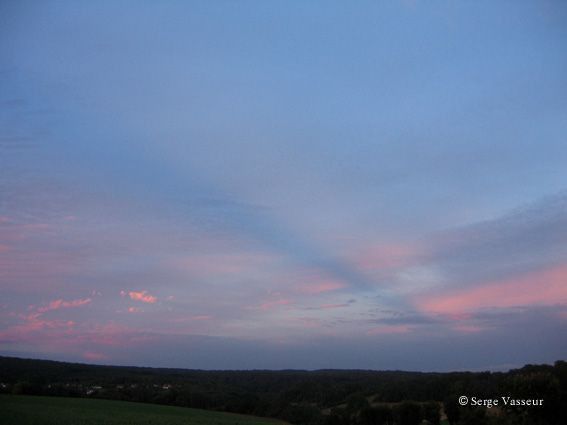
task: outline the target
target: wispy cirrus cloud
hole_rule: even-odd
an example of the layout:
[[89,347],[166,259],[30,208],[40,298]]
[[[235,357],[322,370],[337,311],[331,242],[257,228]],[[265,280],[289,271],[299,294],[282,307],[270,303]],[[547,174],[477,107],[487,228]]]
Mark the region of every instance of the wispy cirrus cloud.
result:
[[546,305],[567,304],[567,266],[562,265],[536,272],[532,272],[499,281],[485,283],[481,282],[477,286],[440,293],[432,294],[416,301],[419,310],[429,313],[446,314],[456,314],[467,313],[489,308],[503,308]]
[[27,312],[15,315],[18,319],[16,323],[0,331],[0,342],[5,342],[30,341],[39,336],[43,332],[47,332],[58,329],[64,332],[68,332],[74,328],[76,322],[68,318],[46,318],[47,313],[62,309],[71,309],[81,307],[91,303],[92,298],[83,298],[85,299],[66,300],[60,299],[54,300],[42,306],[38,306],[30,305]]
[[510,276],[550,267],[567,261],[567,193],[563,191],[552,196],[545,197],[516,209],[499,217],[462,227],[451,229],[436,235],[429,242],[429,260],[441,268],[452,285],[461,286],[476,285],[480,282],[501,279]]
[[88,304],[92,302],[92,298],[86,298],[82,299],[71,300],[67,301],[62,299],[58,299],[50,302],[47,306],[37,308],[37,313],[44,313],[48,311],[61,309],[62,308],[68,308],[79,307]]

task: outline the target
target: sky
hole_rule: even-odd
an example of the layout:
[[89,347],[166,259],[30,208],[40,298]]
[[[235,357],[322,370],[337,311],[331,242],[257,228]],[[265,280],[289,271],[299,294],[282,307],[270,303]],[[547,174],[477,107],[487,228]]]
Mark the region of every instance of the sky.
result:
[[0,2],[0,355],[108,364],[211,369],[304,369],[337,368],[423,370],[504,370],[528,363],[548,363],[567,358],[567,3],[560,1],[267,1],[6,1]]

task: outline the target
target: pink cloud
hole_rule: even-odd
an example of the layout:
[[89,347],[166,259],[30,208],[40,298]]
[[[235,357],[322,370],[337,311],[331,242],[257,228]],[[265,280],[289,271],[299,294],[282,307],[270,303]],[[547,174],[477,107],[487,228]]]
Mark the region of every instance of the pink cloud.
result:
[[47,306],[38,308],[37,311],[39,313],[44,313],[48,311],[61,309],[62,308],[66,308],[79,307],[90,303],[93,300],[90,298],[86,298],[84,299],[80,299],[68,301],[61,299],[55,300],[50,302]]
[[75,326],[75,322],[67,320],[43,320],[37,312],[23,317],[24,323],[14,325],[0,332],[0,342],[4,343],[19,342],[25,342],[29,343],[44,339],[48,335],[54,332],[60,335],[67,335],[72,331]]
[[140,301],[146,303],[153,303],[157,302],[157,297],[148,294],[146,290],[142,290],[144,291],[131,291],[128,293],[129,297],[133,300]]
[[[80,355],[89,360],[99,360],[103,358],[97,355],[108,347],[117,347],[121,348],[134,347],[150,343],[154,340],[153,336],[126,327],[112,322],[101,324],[92,324],[86,323],[78,324],[72,321],[58,320],[46,320],[36,316],[37,314],[21,317],[26,321],[0,332],[0,344],[14,344],[23,345],[37,352],[63,353],[68,354],[73,353]],[[89,357],[84,353],[96,353],[97,356],[93,355]]]
[[32,311],[28,314],[18,316],[23,320],[23,322],[12,326],[0,332],[0,341],[17,341],[40,337],[39,333],[42,331],[50,331],[55,330],[67,333],[75,327],[76,323],[71,320],[48,320],[41,317],[47,312],[64,308],[73,308],[82,306],[88,304],[93,300],[89,298],[67,301],[60,299],[52,301],[46,306],[41,307],[29,306],[28,309]]
[[377,327],[373,328],[367,331],[367,335],[374,335],[395,334],[402,334],[406,333],[411,332],[411,328],[406,325],[384,325]]
[[129,307],[127,311],[130,313],[134,313],[141,312],[142,310],[136,307]]
[[427,313],[453,315],[457,315],[485,308],[504,308],[520,306],[549,305],[567,303],[567,265],[562,265],[545,270],[531,273],[519,277],[492,282],[474,288],[442,294],[420,298],[415,301],[419,309]]

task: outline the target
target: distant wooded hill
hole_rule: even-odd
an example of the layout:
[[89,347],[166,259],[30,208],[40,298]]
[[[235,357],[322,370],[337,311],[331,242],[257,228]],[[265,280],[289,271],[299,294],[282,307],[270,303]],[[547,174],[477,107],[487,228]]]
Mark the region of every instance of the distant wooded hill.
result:
[[[359,370],[322,370],[312,371],[292,370],[212,371],[158,368],[105,366],[5,357],[0,357],[0,392],[8,393],[86,397],[157,403],[281,418],[292,423],[337,425],[350,424],[370,425],[391,424],[401,425],[419,423],[423,420],[438,424],[442,415],[446,415],[452,424],[482,423],[507,424],[522,418],[530,424],[567,424],[567,361],[558,361],[553,365],[529,365],[507,372],[465,372],[435,373]],[[517,407],[491,410],[475,407],[458,407],[457,400],[460,395],[485,399],[507,396],[514,398],[545,399],[545,405],[540,408]]]

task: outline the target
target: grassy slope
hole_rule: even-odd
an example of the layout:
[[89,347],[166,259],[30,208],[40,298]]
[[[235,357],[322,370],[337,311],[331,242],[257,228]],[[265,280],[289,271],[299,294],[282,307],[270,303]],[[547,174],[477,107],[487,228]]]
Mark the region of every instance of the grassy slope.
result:
[[188,425],[273,425],[286,423],[270,419],[195,409],[139,403],[91,399],[33,396],[0,395],[0,425],[7,425],[159,425],[175,425],[179,424]]

